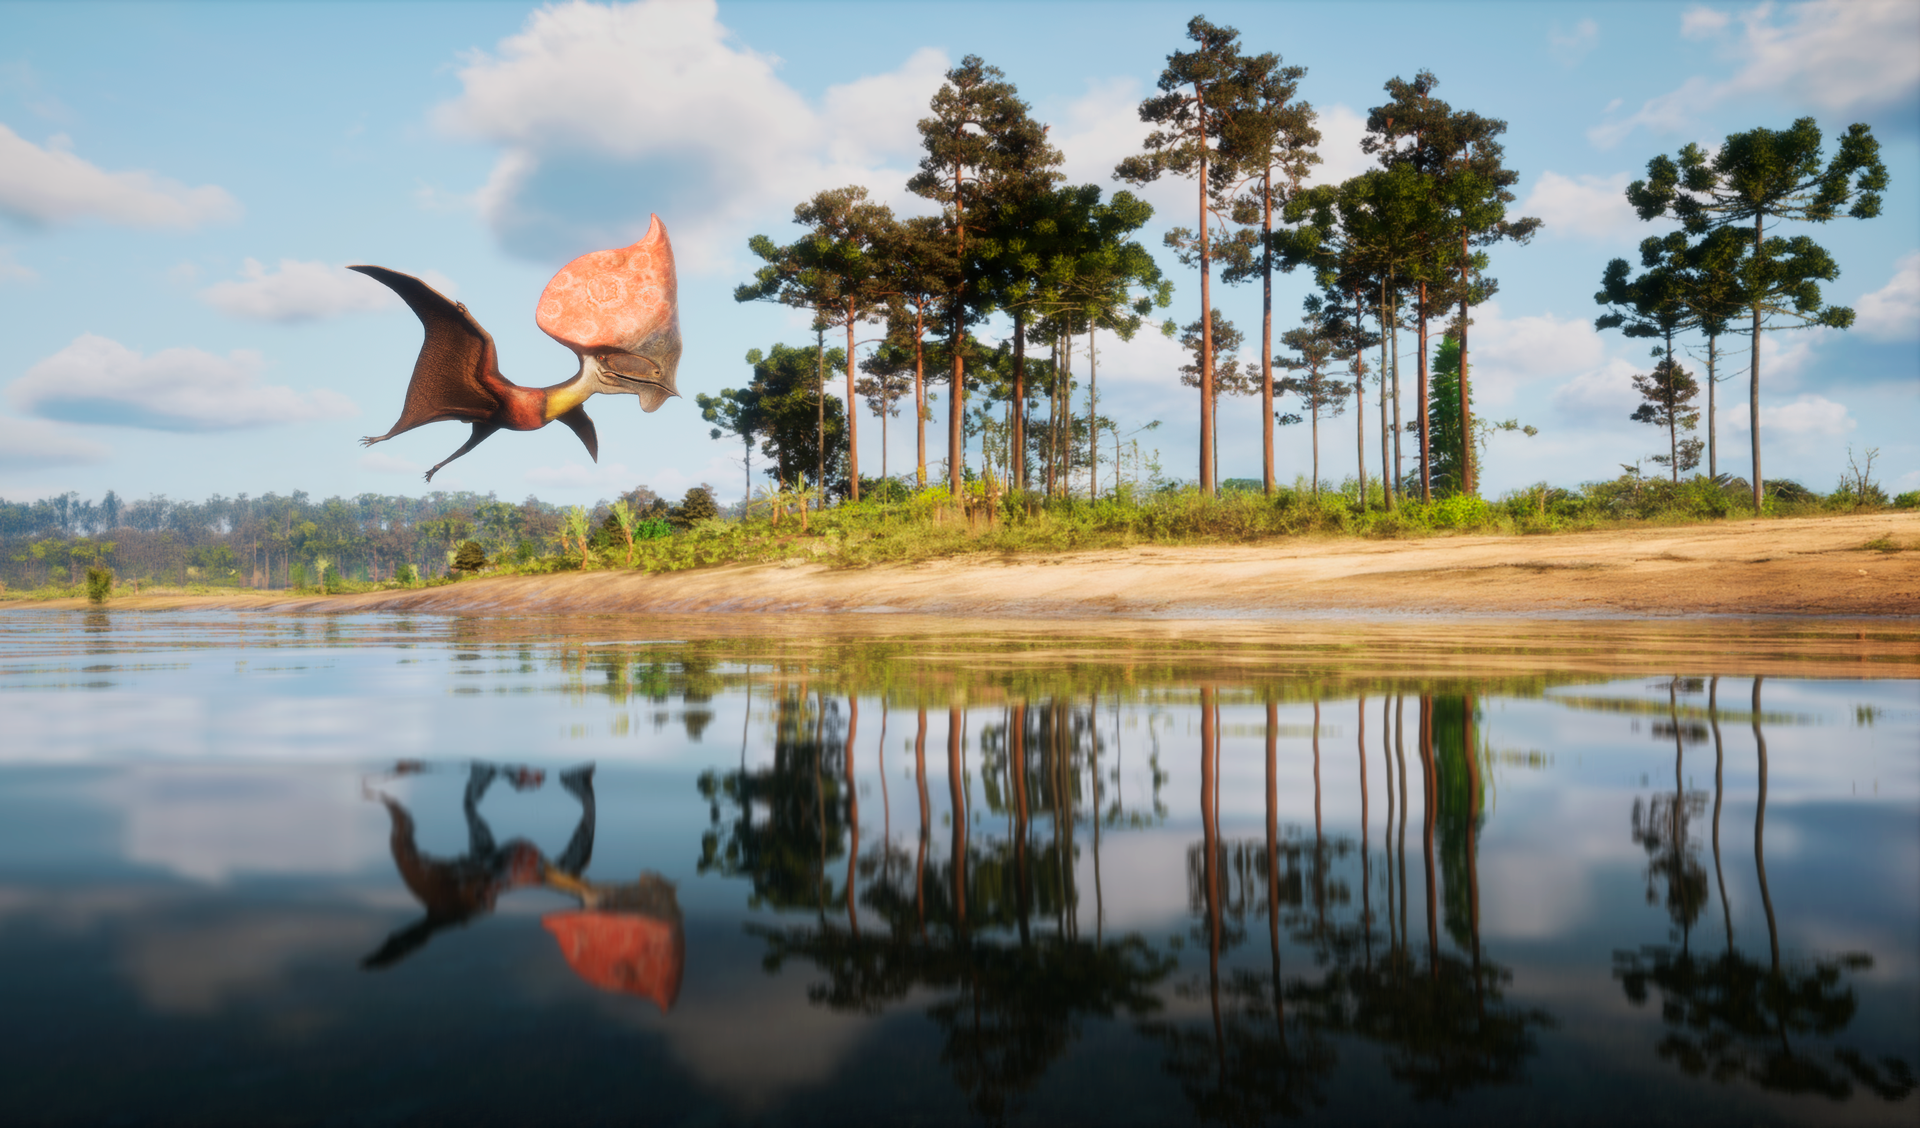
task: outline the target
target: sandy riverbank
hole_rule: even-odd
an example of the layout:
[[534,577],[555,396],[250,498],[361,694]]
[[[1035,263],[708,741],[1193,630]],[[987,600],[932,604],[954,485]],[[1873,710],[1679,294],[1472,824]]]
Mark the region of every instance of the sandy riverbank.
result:
[[[1920,617],[1920,514],[1907,513],[1722,523],[1543,536],[1450,536],[1402,540],[1294,539],[1249,546],[1158,546],[1013,559],[977,556],[850,570],[807,564],[739,565],[657,575],[605,572],[475,579],[439,588],[320,597],[250,592],[119,596],[110,605],[120,609],[268,608],[298,611],[552,614],[631,612],[816,613],[876,611],[974,617],[1270,617],[1338,613],[1504,614],[1533,617],[1722,615]],[[27,602],[0,600],[0,608],[85,607],[84,600]],[[1861,546],[1886,537],[1910,551],[1879,552]]]

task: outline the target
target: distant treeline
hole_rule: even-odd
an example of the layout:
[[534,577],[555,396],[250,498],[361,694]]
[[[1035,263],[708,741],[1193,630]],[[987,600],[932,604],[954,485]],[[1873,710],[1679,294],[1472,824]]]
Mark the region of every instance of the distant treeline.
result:
[[[530,496],[517,504],[466,491],[413,497],[372,494],[314,500],[306,493],[216,496],[199,503],[158,496],[128,501],[110,490],[96,502],[71,493],[27,503],[0,501],[0,581],[13,588],[77,582],[91,564],[105,564],[121,578],[282,589],[332,568],[347,580],[389,580],[406,564],[418,567],[423,578],[443,575],[462,541],[477,540],[490,556],[531,558],[559,541],[567,509]],[[622,496],[638,511],[664,509],[667,503],[644,485]],[[597,526],[610,510],[610,501],[595,504],[590,517]]]

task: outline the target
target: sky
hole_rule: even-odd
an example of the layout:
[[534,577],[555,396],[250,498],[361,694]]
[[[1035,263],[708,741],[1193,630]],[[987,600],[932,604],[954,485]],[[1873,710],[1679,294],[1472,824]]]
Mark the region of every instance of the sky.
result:
[[[1137,112],[1196,11],[1240,30],[1244,47],[1308,68],[1299,95],[1318,109],[1326,181],[1362,171],[1361,126],[1388,79],[1431,69],[1451,105],[1504,120],[1519,213],[1545,220],[1535,240],[1492,250],[1499,295],[1473,315],[1476,410],[1538,428],[1490,440],[1482,492],[1610,478],[1667,446],[1663,432],[1632,421],[1631,374],[1648,370],[1647,342],[1592,328],[1604,264],[1667,228],[1635,218],[1621,191],[1655,155],[1812,115],[1831,139],[1855,121],[1871,124],[1892,178],[1880,218],[1791,227],[1830,248],[1842,271],[1825,296],[1858,312],[1855,328],[1766,334],[1760,398],[1765,472],[1825,490],[1872,447],[1875,476],[1896,492],[1920,485],[1920,6],[1903,0],[1816,0],[1806,3],[1212,3],[575,3],[0,4],[0,497],[285,494],[418,494],[437,487],[584,504],[645,485],[670,498],[707,481],[728,501],[746,489],[737,439],[711,440],[692,397],[748,382],[747,350],[810,339],[804,313],[731,298],[755,267],[749,237],[795,238],[792,208],[818,190],[858,183],[903,216],[931,211],[904,188],[920,157],[916,124],[946,70],[973,53],[1005,72],[1063,152],[1067,180],[1120,190],[1111,171],[1146,135]],[[575,357],[535,327],[532,308],[547,279],[574,256],[635,241],[656,213],[669,228],[679,265],[682,397],[647,415],[627,396],[594,400],[599,462],[564,428],[498,435],[424,484],[419,475],[466,439],[465,426],[433,425],[363,450],[398,415],[421,328],[399,301],[345,265],[366,262],[421,276],[467,305],[496,338],[505,375],[536,387],[572,376]],[[1196,477],[1198,393],[1178,385],[1178,346],[1152,331],[1100,347],[1100,409],[1154,450],[1171,476]],[[1191,182],[1171,179],[1137,191],[1157,209],[1140,239],[1162,257],[1181,325],[1199,316],[1198,277],[1160,247],[1166,227],[1193,224]],[[1258,397],[1222,404],[1221,477],[1259,477]],[[1749,472],[1745,361],[1718,392],[1721,471]],[[1247,362],[1258,364],[1259,286],[1216,286],[1214,303],[1250,337]],[[1322,427],[1322,476],[1353,473],[1351,416]],[[1275,334],[1294,323],[1311,280],[1294,274],[1275,282]],[[1310,465],[1304,427],[1279,432],[1277,471],[1288,482]],[[890,421],[886,470],[911,471],[911,418]],[[861,470],[880,470],[881,427],[862,415]],[[945,397],[929,427],[930,463],[945,458]],[[1410,389],[1414,344],[1401,345]]]

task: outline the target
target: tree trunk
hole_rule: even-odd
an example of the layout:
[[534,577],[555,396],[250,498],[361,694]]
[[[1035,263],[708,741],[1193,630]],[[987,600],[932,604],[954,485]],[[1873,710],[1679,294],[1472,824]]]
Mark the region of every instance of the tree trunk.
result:
[[1470,295],[1470,264],[1467,232],[1463,228],[1461,238],[1462,257],[1461,270],[1463,289],[1461,299],[1459,373],[1458,377],[1462,433],[1461,470],[1462,492],[1472,496],[1476,491],[1476,481],[1473,464],[1474,447],[1471,420],[1468,356],[1468,330]]
[[824,374],[824,325],[817,330],[817,403],[818,409],[817,432],[817,463],[816,484],[820,491],[820,495],[816,502],[816,508],[824,507],[826,489],[824,477],[825,457],[824,424],[825,379]]
[[1393,447],[1393,489],[1397,497],[1404,493],[1404,466],[1401,448],[1401,438],[1403,431],[1401,404],[1401,390],[1398,380],[1399,375],[1398,354],[1398,288],[1392,291],[1393,316],[1392,321],[1392,364],[1391,369],[1393,413],[1392,425]]
[[1381,283],[1380,300],[1377,311],[1381,332],[1380,347],[1382,362],[1379,378],[1379,391],[1378,402],[1380,415],[1382,472],[1383,499],[1386,510],[1391,513],[1396,505],[1392,490],[1393,477],[1390,464],[1392,442],[1389,430],[1388,399],[1389,389],[1387,376],[1389,368],[1388,341],[1387,279],[1383,276]]
[[851,501],[858,503],[860,497],[858,463],[856,396],[855,387],[855,307],[852,301],[848,301],[846,308],[847,353],[846,362],[846,410],[848,430],[849,464],[849,494]]
[[1360,347],[1362,318],[1363,314],[1361,292],[1355,289],[1355,335],[1354,372],[1355,376],[1357,463],[1359,508],[1362,513],[1367,511],[1366,469],[1364,451],[1364,441],[1366,406],[1364,396],[1364,350]]
[[1200,152],[1198,188],[1201,289],[1201,412],[1199,463],[1200,488],[1203,496],[1213,497],[1215,489],[1213,469],[1215,465],[1213,417],[1214,390],[1210,290],[1210,230],[1208,220],[1208,169],[1205,128],[1206,112],[1204,94],[1197,83],[1195,89],[1199,126],[1198,141]]
[[1419,355],[1417,376],[1418,416],[1421,474],[1421,494],[1423,503],[1431,503],[1431,455],[1430,446],[1428,324],[1429,317],[1427,283],[1423,280],[1420,284],[1418,314],[1419,329],[1418,334]]
[[1020,490],[1025,491],[1028,485],[1025,425],[1025,355],[1024,351],[1025,321],[1025,309],[1016,308],[1013,312],[1014,332],[1014,387],[1012,421],[1010,439],[1012,467],[1011,478]]
[[965,254],[964,198],[960,187],[964,183],[962,168],[956,164],[954,205],[957,258],[962,274],[956,286],[953,298],[950,340],[952,369],[950,391],[952,398],[949,415],[949,483],[951,496],[957,499],[962,496],[964,485],[964,432],[963,423],[964,401],[964,299],[966,259]]
[[1089,453],[1090,502],[1098,499],[1097,394],[1097,360],[1095,352],[1095,327],[1090,317],[1089,326],[1088,356],[1090,369],[1089,392]]
[[1263,261],[1262,382],[1263,492],[1270,497],[1275,491],[1274,471],[1275,445],[1274,393],[1272,369],[1272,273],[1271,234],[1272,230],[1271,183],[1272,170],[1269,166],[1262,181],[1263,221]]
[[1707,442],[1709,469],[1709,478],[1717,481],[1717,452],[1715,398],[1715,366],[1717,347],[1717,335],[1709,334],[1708,339],[1707,378]]
[[924,370],[924,348],[925,318],[924,309],[916,308],[915,323],[915,357],[914,394],[916,422],[917,488],[923,489],[927,486],[926,449],[926,412]]
[[1309,398],[1311,421],[1312,473],[1311,492],[1317,502],[1319,495],[1318,422],[1318,409],[1319,405],[1317,389],[1318,381],[1317,374],[1310,369],[1310,377],[1314,379],[1316,390]]
[[1678,424],[1677,409],[1679,403],[1677,376],[1673,362],[1672,334],[1670,330],[1666,335],[1667,368],[1664,391],[1670,432],[1670,467],[1672,482],[1677,488],[1678,482],[1677,429]]
[[[1759,402],[1762,307],[1757,299],[1752,305],[1751,314],[1750,400],[1749,405],[1752,448],[1752,495],[1756,518],[1762,513],[1763,491]],[[1763,238],[1763,216],[1755,215],[1755,262],[1759,261]]]

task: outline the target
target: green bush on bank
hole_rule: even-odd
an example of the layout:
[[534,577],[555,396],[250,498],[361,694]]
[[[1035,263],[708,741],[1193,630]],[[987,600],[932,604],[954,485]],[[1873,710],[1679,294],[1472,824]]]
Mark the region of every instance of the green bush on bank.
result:
[[[854,567],[965,555],[1020,556],[1146,544],[1234,544],[1297,536],[1406,537],[1467,534],[1539,534],[1652,524],[1678,524],[1752,516],[1750,487],[1741,478],[1697,476],[1679,481],[1630,474],[1569,489],[1541,483],[1491,499],[1453,494],[1425,502],[1397,496],[1391,510],[1378,482],[1367,483],[1365,503],[1354,479],[1314,487],[1303,478],[1268,495],[1242,481],[1210,498],[1190,487],[1144,490],[1125,485],[1094,500],[1016,491],[989,497],[982,483],[972,482],[964,500],[954,501],[943,486],[915,490],[900,482],[876,483],[863,499],[800,514],[801,494],[780,494],[754,503],[743,518],[700,517],[668,536],[634,537],[631,568],[651,573],[729,564],[792,562]],[[1823,498],[1794,481],[1770,482],[1762,516],[1803,516],[1881,507],[1886,501],[1837,493]],[[521,574],[628,567],[626,546],[596,539],[584,560],[577,551],[502,566],[499,571]]]

